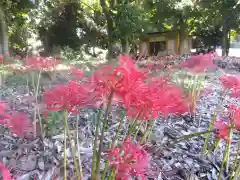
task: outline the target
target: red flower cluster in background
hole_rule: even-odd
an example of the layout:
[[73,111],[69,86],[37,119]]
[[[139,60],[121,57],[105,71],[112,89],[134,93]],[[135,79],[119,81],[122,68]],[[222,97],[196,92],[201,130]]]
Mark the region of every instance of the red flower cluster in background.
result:
[[2,177],[3,180],[13,180],[15,179],[11,178],[11,174],[9,170],[1,163],[0,164],[0,169]]
[[[130,56],[121,55],[119,65],[115,66],[104,66],[98,69],[94,74],[89,77],[88,81],[81,84],[75,82],[71,82],[67,85],[58,86],[53,90],[46,90],[44,97],[44,101],[49,110],[58,110],[65,109],[69,111],[78,113],[80,108],[94,103],[96,104],[99,102],[104,103],[112,91],[114,94],[114,100],[116,100],[126,108],[128,117],[134,117],[139,113],[139,119],[146,120],[152,120],[158,117],[160,113],[164,116],[168,114],[181,114],[188,111],[188,103],[183,97],[182,91],[176,87],[168,83],[168,77],[159,77],[152,79],[149,74],[147,74],[145,69],[139,69],[133,61]],[[83,73],[75,68],[71,68],[70,72],[78,77],[82,77]]]
[[44,94],[43,99],[43,100],[46,105],[48,110],[60,110],[64,109],[68,111],[69,112],[75,113],[79,113],[80,109],[80,107],[92,105],[93,99],[93,98],[90,91],[88,87],[73,81],[66,85],[60,85],[55,88],[56,89],[51,90],[47,89]]
[[192,70],[193,72],[200,73],[206,71],[206,70],[216,68],[216,64],[215,66],[213,56],[212,54],[206,54],[202,55],[193,56],[189,59],[185,60],[184,62],[179,65],[175,66],[177,67],[188,68]]
[[234,126],[234,128],[238,129],[239,131],[240,129],[240,108],[236,107],[238,106],[232,105],[229,107],[229,111],[230,119],[231,119]]
[[2,125],[6,125],[11,131],[14,135],[21,137],[29,136],[33,131],[32,127],[33,128],[31,120],[29,120],[26,114],[17,112],[5,113],[5,105],[4,103],[0,103],[0,124]]
[[240,76],[230,75],[226,74],[222,76],[221,75],[220,80],[224,88],[229,89],[231,92],[231,96],[234,97],[240,97]]
[[46,57],[48,58],[38,56],[34,56],[32,57],[28,57],[24,62],[24,64],[27,70],[42,70],[55,68],[58,63],[59,59],[60,58],[56,58]]
[[188,105],[187,101],[183,98],[183,94],[181,90],[174,86],[168,83],[168,79],[162,78],[158,78],[160,79],[150,81],[150,82],[142,84],[142,85],[125,95],[125,104],[127,111],[127,116],[136,117],[138,113],[140,115],[139,119],[148,120],[152,120],[158,117],[160,112],[163,117],[169,114],[183,114],[188,112]]
[[95,94],[98,93],[102,97],[108,96],[112,90],[118,98],[119,102],[123,103],[123,104],[127,111],[128,116],[134,117],[139,113],[139,119],[147,120],[151,120],[157,118],[160,112],[164,116],[170,113],[184,113],[188,111],[188,106],[186,100],[184,100],[182,91],[174,86],[168,83],[168,78],[159,77],[151,80],[149,74],[146,73],[146,69],[138,69],[136,65],[130,57],[123,54],[120,58],[120,62],[118,66],[105,66],[99,69],[92,77],[91,83],[92,82]]
[[223,139],[228,140],[229,138],[229,125],[222,120],[219,120],[215,122],[216,136],[217,139]]
[[96,90],[103,94],[101,95],[106,95],[113,90],[115,94],[122,96],[128,92],[135,88],[138,83],[143,80],[147,77],[145,71],[138,69],[134,62],[132,60],[130,56],[122,55],[120,57],[120,61],[119,65],[115,67],[113,66],[104,66],[99,69],[98,70],[92,77],[93,81],[96,85]]
[[216,138],[221,139],[229,140],[229,130],[231,126],[235,129],[240,130],[240,109],[233,105],[232,105],[228,108],[228,112],[229,116],[228,119],[228,123],[226,123],[222,120],[216,121],[215,126],[216,131],[217,129],[217,134]]
[[107,155],[106,156],[110,163],[110,167],[115,170],[116,174],[116,179],[121,180],[126,179],[137,178],[146,179],[146,177],[145,177],[148,173],[148,171],[150,163],[150,157],[146,151],[140,145],[133,143],[131,143],[131,140],[129,136],[124,142],[123,144],[116,147],[108,151]]

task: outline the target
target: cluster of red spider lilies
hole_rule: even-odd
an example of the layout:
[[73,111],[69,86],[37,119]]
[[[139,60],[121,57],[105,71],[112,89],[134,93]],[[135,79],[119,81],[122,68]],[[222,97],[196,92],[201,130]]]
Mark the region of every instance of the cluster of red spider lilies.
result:
[[[45,89],[43,95],[43,102],[45,105],[44,116],[49,111],[57,111],[62,110],[74,114],[79,114],[82,108],[94,108],[107,107],[113,104],[117,104],[125,109],[127,118],[132,122],[132,119],[149,122],[153,121],[160,116],[164,117],[170,114],[178,115],[182,115],[189,112],[189,100],[182,90],[169,81],[170,76],[153,77],[147,68],[139,68],[131,57],[126,55],[121,55],[118,66],[113,66],[107,65],[99,67],[93,75],[86,75],[81,71],[75,68],[70,68],[70,73],[75,76],[77,80],[71,81],[67,84],[59,85],[53,89]],[[110,148],[105,157],[110,163],[110,168],[114,169],[115,179],[129,179],[129,177],[135,177],[145,179],[148,174],[148,170],[150,165],[150,156],[144,149],[142,145],[131,141],[131,133],[122,144],[117,145]],[[32,121],[28,119],[28,115],[17,112],[7,111],[7,107],[6,103],[0,103],[0,123],[10,129],[13,134],[22,137],[28,136],[33,130]],[[229,129],[235,129],[240,130],[240,110],[237,106],[229,105],[229,116],[226,122],[222,120],[215,121],[216,134],[216,138],[229,140]],[[173,65],[170,69],[187,68],[195,74],[201,73],[211,69],[216,69],[213,59],[213,54],[204,54],[206,55],[195,56],[177,65]],[[45,69],[54,68],[59,62],[59,58],[30,57],[24,61],[24,65],[26,72],[33,71],[44,71]],[[223,86],[231,97],[240,98],[240,77],[238,76],[224,74],[219,78]],[[10,180],[11,176],[6,168],[0,164],[4,180]],[[100,140],[99,150],[101,155],[101,142]],[[99,170],[95,168],[96,174]]]

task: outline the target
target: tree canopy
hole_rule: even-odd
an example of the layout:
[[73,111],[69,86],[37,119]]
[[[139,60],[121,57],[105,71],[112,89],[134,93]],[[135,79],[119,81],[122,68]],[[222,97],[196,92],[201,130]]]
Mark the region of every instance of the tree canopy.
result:
[[73,1],[67,0],[34,0],[23,0],[19,1],[9,0],[4,0],[0,2],[0,15],[1,41],[2,47],[0,52],[8,55],[10,46],[11,52],[27,51],[29,45],[26,41],[34,35],[42,42],[46,54],[52,54],[54,47],[58,47],[62,48],[67,46],[76,50],[86,44],[86,51],[92,47],[99,47],[104,49],[108,49],[110,56],[114,43],[120,43],[123,52],[136,51],[136,47],[141,36],[148,32],[172,30],[178,31],[180,36],[180,47],[179,52],[181,53],[181,44],[186,37],[190,35],[199,37],[205,46],[214,46],[221,45],[223,48],[223,55],[228,53],[231,32],[239,33],[240,15],[240,4],[238,0],[211,0],[207,1],[203,0],[163,0],[159,1],[145,0],[95,0],[97,1],[77,0]]

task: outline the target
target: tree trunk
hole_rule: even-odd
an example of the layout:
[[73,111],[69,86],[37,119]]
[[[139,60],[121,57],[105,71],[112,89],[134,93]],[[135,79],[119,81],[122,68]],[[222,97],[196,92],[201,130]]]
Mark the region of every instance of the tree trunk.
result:
[[127,42],[129,42],[127,37],[125,37],[121,39],[122,52],[125,53],[129,53],[129,43]]
[[226,56],[227,54],[227,49],[228,37],[228,33],[227,28],[225,22],[223,25],[223,30],[222,45],[222,56]]
[[5,18],[4,12],[2,6],[0,6],[0,27],[1,35],[0,33],[1,39],[2,51],[4,58],[8,57],[9,55],[8,39],[8,29],[7,24]]
[[[106,0],[100,0],[100,3],[107,21],[107,25],[108,39],[108,58],[109,60],[112,59],[113,53],[112,54],[113,38],[113,20],[111,16],[111,13],[108,7],[107,8]],[[114,1],[112,1],[111,6],[114,6]]]
[[184,19],[181,15],[180,19],[180,23],[179,36],[179,49],[178,51],[180,55],[183,55],[184,53],[184,41],[186,38],[186,31]]
[[229,33],[230,33],[229,21],[228,16],[229,13],[228,12],[224,12],[223,19],[223,30],[222,45],[222,56],[228,56],[230,43]]
[[180,32],[179,35],[179,54],[182,55],[184,54],[184,46],[185,34],[182,32]]

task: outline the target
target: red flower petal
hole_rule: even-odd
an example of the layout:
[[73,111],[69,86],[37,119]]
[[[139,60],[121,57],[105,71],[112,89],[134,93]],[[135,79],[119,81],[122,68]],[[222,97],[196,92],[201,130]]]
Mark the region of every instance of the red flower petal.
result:
[[136,144],[130,142],[130,138],[127,138],[122,145],[120,145],[117,147],[110,150],[107,155],[107,158],[110,162],[110,166],[116,170],[116,174],[119,180],[120,179],[127,179],[135,177],[144,176],[142,175],[147,174],[147,170],[149,167],[150,159],[148,154],[147,153],[140,145]]
[[2,176],[3,180],[14,180],[11,178],[11,174],[9,170],[1,163],[0,164],[0,169]]
[[240,87],[240,77],[233,75],[229,75],[228,74],[221,76],[220,79],[221,82],[224,87],[230,89]]
[[229,140],[227,139],[229,139],[228,134],[229,136],[229,128],[228,126],[224,121],[220,120],[218,121],[216,121],[215,124],[215,129],[217,130],[217,134],[216,138],[221,139]]
[[12,132],[14,134],[20,137],[24,137],[30,135],[33,131],[32,127],[33,128],[31,120],[28,119],[26,115],[26,114],[21,113],[17,112],[14,112],[9,118],[7,121],[7,125],[8,127]]

